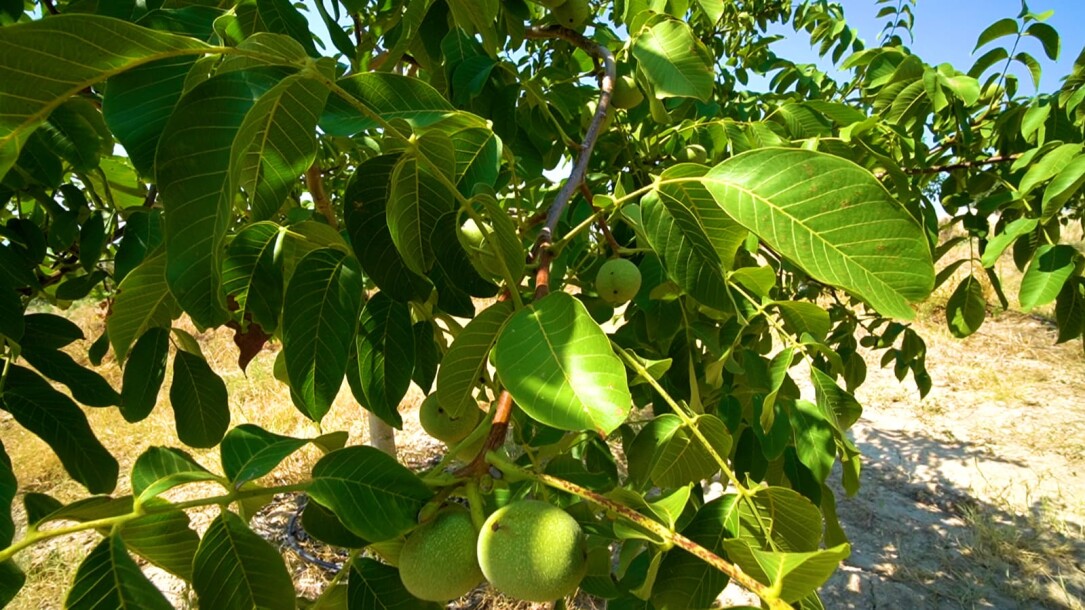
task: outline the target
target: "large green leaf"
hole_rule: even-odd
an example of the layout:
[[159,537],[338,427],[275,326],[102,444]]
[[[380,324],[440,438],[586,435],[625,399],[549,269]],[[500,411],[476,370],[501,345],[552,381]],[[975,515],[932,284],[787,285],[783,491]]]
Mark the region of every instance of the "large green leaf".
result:
[[652,84],[656,98],[679,97],[688,97],[707,102],[712,96],[714,69],[711,55],[685,22],[676,20],[668,20],[659,22],[636,35],[633,48],[633,55],[637,59],[639,68]]
[[623,364],[614,353],[607,336],[579,300],[564,292],[555,292],[515,313],[504,326],[493,348],[492,359],[502,383],[520,407],[531,417],[545,424],[564,430],[592,430],[608,435],[624,422],[630,410],[632,401]]
[[[730,309],[724,272],[732,267],[735,254],[747,232],[724,213],[701,183],[684,181],[665,185],[657,191],[657,196],[648,196],[643,199],[641,208],[644,228],[651,246],[660,257],[667,273],[683,290],[705,305],[722,310]],[[706,167],[690,164],[684,164],[667,169],[662,178],[701,178],[707,171]]]
[[972,275],[968,275],[956,288],[946,304],[946,317],[948,326],[951,333],[958,338],[964,338],[976,332],[982,324],[986,316],[986,301],[979,280]]
[[258,221],[272,217],[280,208],[301,174],[311,165],[316,156],[315,127],[328,94],[327,87],[303,74],[286,77],[260,97],[244,119],[233,142],[230,165],[230,194],[241,188],[249,196],[252,219]]
[[[454,109],[441,93],[420,79],[382,72],[366,72],[337,81],[338,86],[358,102],[386,121],[403,119],[415,126],[423,126],[437,121]],[[373,119],[361,113],[345,99],[336,96],[329,99],[319,126],[328,134],[338,136],[349,136],[378,125]]]
[[211,524],[201,541],[194,560],[192,583],[202,607],[236,610],[258,608],[291,610],[295,608],[295,594],[291,578],[277,549],[254,532],[234,513],[224,510]]
[[[191,57],[178,57],[149,63],[111,77],[106,83],[102,104],[102,113],[113,134],[123,146],[134,167],[144,176],[153,176],[155,154],[160,135],[184,89],[185,77],[197,60]],[[223,12],[210,7],[190,6],[179,9],[152,11],[140,20],[139,24],[161,31],[168,31],[202,40],[209,40],[213,22]]]
[[[161,568],[186,580],[191,580],[193,559],[199,544],[199,537],[191,527],[188,514],[179,508],[145,515],[124,523],[118,532],[129,550]],[[144,505],[160,505],[163,500],[147,501]]]
[[142,572],[129,555],[120,536],[111,535],[103,540],[89,553],[79,567],[65,602],[65,608],[76,610],[110,610],[119,609],[130,610],[157,609],[168,610],[173,608],[160,591]]
[[391,185],[391,177],[400,155],[383,155],[366,160],[360,164],[346,190],[344,197],[344,217],[352,247],[363,269],[381,291],[397,300],[404,301],[415,300],[424,301],[432,290],[427,279],[410,270],[397,250],[388,227],[386,215],[386,206]]
[[171,405],[173,409],[178,438],[189,447],[208,448],[218,444],[229,426],[230,418],[227,389],[222,379],[215,373],[201,356],[178,349],[174,357],[173,378],[169,393]]
[[[90,171],[98,166],[101,154],[110,154],[112,138],[108,136],[108,131],[95,104],[86,99],[74,98],[65,102],[53,110],[48,119],[39,129],[50,149],[71,165],[74,170],[82,172]],[[107,137],[110,145],[106,146]]]
[[11,461],[2,443],[0,443],[0,545],[5,547],[9,545],[14,537],[15,527],[11,512],[13,500],[18,489],[18,484],[13,470]]
[[297,407],[314,421],[319,421],[329,409],[342,384],[357,323],[363,289],[361,274],[355,259],[338,250],[323,248],[309,253],[298,264],[286,290],[283,317],[283,345],[288,373]]
[[78,14],[61,16],[0,28],[0,81],[6,84],[0,99],[0,177],[10,169],[27,139],[55,108],[72,96],[95,83],[150,61],[205,52],[209,47],[197,40],[150,30],[118,20],[90,15]]
[[307,53],[313,57],[319,57],[307,20],[289,0],[256,0],[259,17],[269,32],[288,35],[304,47]]
[[850,555],[850,545],[846,543],[827,549],[800,553],[792,553],[765,551],[753,547],[745,540],[735,539],[723,541],[728,557],[754,578],[778,591],[780,599],[789,602],[795,602],[816,591],[836,570],[841,562]]
[[283,277],[281,248],[286,231],[274,222],[257,222],[247,226],[234,237],[229,246],[223,268],[223,288],[235,299],[242,320],[247,313],[269,334],[277,328],[283,300]]
[[442,360],[437,373],[437,396],[442,408],[453,417],[458,417],[477,407],[474,391],[482,381],[487,367],[489,353],[501,329],[514,311],[511,302],[498,302],[480,313],[458,334]]
[[935,275],[929,249],[921,226],[868,171],[842,158],[811,151],[795,149],[758,149],[734,157],[709,170],[702,182],[725,212],[818,280],[844,289],[866,300],[879,314],[910,320],[915,316],[908,302],[925,298],[933,288]]
[[169,330],[157,327],[148,329],[137,341],[132,351],[132,358],[125,364],[122,385],[120,411],[125,420],[132,423],[145,419],[151,412],[157,403],[158,395],[165,376],[169,347]]
[[32,371],[16,365],[11,365],[0,400],[0,407],[10,413],[19,424],[45,441],[56,453],[68,474],[92,493],[108,493],[115,488],[119,468],[118,463],[96,438],[88,423],[86,416],[72,400],[56,390],[44,379]]
[[410,594],[403,584],[397,569],[369,558],[360,558],[351,564],[347,587],[347,607],[351,610],[438,610],[443,607],[441,604],[419,600]]
[[109,339],[119,362],[124,362],[131,345],[149,329],[155,327],[168,328],[173,320],[179,313],[177,305],[167,285],[165,276],[166,264],[165,252],[160,252],[147,259],[132,271],[120,284],[119,293],[114,302],[112,312],[107,322]]
[[1068,279],[1073,275],[1081,255],[1073,246],[1062,244],[1058,245],[1044,244],[1037,249],[1022,278],[1019,295],[1019,300],[1023,311],[1027,312],[1037,307],[1046,305],[1054,301]]
[[162,134],[157,153],[155,176],[165,214],[165,239],[167,254],[166,276],[171,292],[195,323],[201,326],[216,326],[228,320],[221,275],[225,234],[232,215],[233,192],[229,180],[232,144],[245,117],[253,105],[252,93],[244,72],[229,72],[204,81],[192,89],[180,100]]
[[252,424],[243,424],[234,428],[227,433],[220,446],[221,461],[226,476],[236,485],[259,478],[267,474],[288,456],[308,443],[308,439],[299,439],[272,433]]
[[[731,437],[722,421],[714,415],[701,415],[690,425],[674,422],[675,415],[666,414],[657,419],[666,421],[659,424],[646,426],[637,437],[630,453],[637,452],[638,463],[649,457],[646,475],[653,483],[662,488],[674,488],[708,478],[721,469],[719,464],[695,434],[694,429],[707,439],[718,456],[726,456],[730,454]],[[634,472],[632,456],[630,462],[630,473]]]
[[[431,237],[440,217],[453,210],[454,196],[440,179],[417,158],[405,155],[398,163],[393,173],[387,205],[387,221],[392,240],[407,266],[417,274],[424,275],[434,263],[435,257]],[[428,142],[437,149],[429,151],[428,155],[442,156],[450,166],[455,161],[451,141],[447,138],[430,137]]]
[[308,491],[311,496],[321,504],[333,511],[346,527],[366,540],[377,542],[393,538],[406,532],[416,525],[418,512],[433,494],[428,487],[411,471],[397,462],[394,458],[372,447],[356,446],[342,449],[327,454],[312,469],[312,483]]
[[141,454],[133,465],[131,476],[131,484],[133,492],[141,501],[155,496],[171,488],[190,482],[217,481],[222,478],[208,470],[196,461],[187,453],[179,449],[167,447],[151,446]]
[[73,397],[82,404],[94,407],[102,407],[118,405],[121,397],[101,375],[80,365],[67,353],[56,349],[40,348],[34,341],[25,341],[20,355],[41,374],[68,387]]
[[21,570],[14,560],[9,559],[0,563],[0,606],[7,606],[18,593],[24,584],[26,579],[25,575]]
[[[683,610],[689,608],[709,608],[730,580],[725,574],[684,550],[676,547],[664,556],[657,575],[651,598],[653,607],[659,610]],[[722,552],[722,543],[725,538],[733,537],[735,533],[729,530],[726,518],[731,507],[721,498],[704,505],[684,529],[682,534],[708,550],[718,553]]]
[[357,374],[362,396],[355,396],[364,407],[376,414],[387,423],[397,428],[402,428],[402,420],[397,407],[409,388],[415,360],[414,340],[410,311],[407,305],[378,292],[372,296],[365,306],[361,314],[356,342],[356,362]]
[[144,210],[140,209],[129,214],[124,224],[124,233],[117,247],[114,260],[114,281],[120,282],[153,252],[158,248],[162,241],[162,217],[161,210]]

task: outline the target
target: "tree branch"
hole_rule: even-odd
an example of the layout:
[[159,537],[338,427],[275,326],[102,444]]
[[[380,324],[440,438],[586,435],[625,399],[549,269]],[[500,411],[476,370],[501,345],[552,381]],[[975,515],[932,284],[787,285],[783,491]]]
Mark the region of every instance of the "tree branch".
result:
[[[594,146],[599,136],[608,110],[616,76],[616,66],[612,53],[605,47],[570,29],[559,26],[532,27],[525,34],[525,38],[538,40],[559,38],[568,41],[604,63],[605,69],[600,88],[600,98],[595,114],[582,142],[578,156],[570,173],[547,212],[545,226],[541,229],[530,257],[539,264],[536,273],[535,300],[540,299],[549,293],[549,274],[552,255],[549,249],[555,229],[566,206],[583,182]],[[487,471],[486,453],[501,447],[504,443],[513,406],[513,399],[506,389],[499,394],[489,434],[482,450],[471,462],[456,472],[457,476],[479,475]]]
[[318,162],[315,161],[306,172],[306,181],[309,191],[313,198],[315,207],[325,218],[330,226],[334,229],[338,230],[339,226],[334,210],[332,209],[331,202],[323,186],[322,173]]
[[546,224],[540,232],[537,245],[542,246],[551,243],[555,229],[566,206],[584,179],[592,151],[601,131],[610,103],[616,77],[616,64],[612,53],[605,47],[570,29],[559,26],[532,27],[524,34],[527,39],[547,39],[560,38],[580,48],[596,59],[602,61],[605,69],[600,88],[600,99],[594,116],[585,135],[580,151],[572,170],[549,209]]
[[54,0],[42,0],[43,5],[50,15],[58,15],[59,13],[53,1]]
[[[949,164],[939,165],[923,168],[905,168],[902,170],[905,174],[912,175],[923,175],[934,174],[975,167],[1014,162],[1022,156],[1019,152],[1015,154],[995,156],[983,159],[964,161]],[[879,179],[885,176],[889,172],[881,171],[874,174]]]

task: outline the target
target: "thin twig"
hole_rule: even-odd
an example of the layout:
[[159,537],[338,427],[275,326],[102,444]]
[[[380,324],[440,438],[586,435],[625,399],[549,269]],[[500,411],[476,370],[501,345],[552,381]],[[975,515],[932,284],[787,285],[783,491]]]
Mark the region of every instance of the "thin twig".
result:
[[[912,175],[923,175],[954,171],[954,170],[1013,162],[1020,158],[1022,155],[1018,153],[1004,156],[995,156],[984,159],[971,160],[942,165],[938,165],[924,168],[905,168],[902,170],[905,174]],[[879,179],[885,176],[889,172],[881,171],[874,174]]]
[[323,186],[322,173],[318,162],[314,162],[306,172],[306,182],[311,195],[313,198],[315,207],[325,218],[330,226],[334,229],[338,230],[339,226],[336,216],[326,192]]
[[600,214],[600,210],[593,204],[593,194],[586,183],[581,183],[580,188],[582,194],[595,213],[596,217],[596,223],[600,230],[603,234],[614,255],[618,255],[621,247],[614,237],[605,218]]

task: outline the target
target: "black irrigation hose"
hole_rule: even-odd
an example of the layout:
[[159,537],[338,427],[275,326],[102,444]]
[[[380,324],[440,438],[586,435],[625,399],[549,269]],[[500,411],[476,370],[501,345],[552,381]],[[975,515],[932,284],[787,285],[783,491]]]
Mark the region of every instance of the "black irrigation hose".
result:
[[311,539],[300,524],[300,517],[308,503],[308,496],[300,493],[296,498],[296,508],[288,521],[285,531],[285,543],[301,560],[318,567],[333,574],[338,573],[345,564],[326,561],[312,554],[303,548],[299,539],[299,534],[306,539]]

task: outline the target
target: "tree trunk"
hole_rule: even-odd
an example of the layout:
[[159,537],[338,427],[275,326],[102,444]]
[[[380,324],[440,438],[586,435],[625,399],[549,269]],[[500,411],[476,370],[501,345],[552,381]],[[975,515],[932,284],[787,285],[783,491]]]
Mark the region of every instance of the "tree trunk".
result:
[[394,457],[397,457],[394,429],[388,424],[369,411],[367,415],[368,432],[369,436],[368,441],[369,445],[382,451]]

